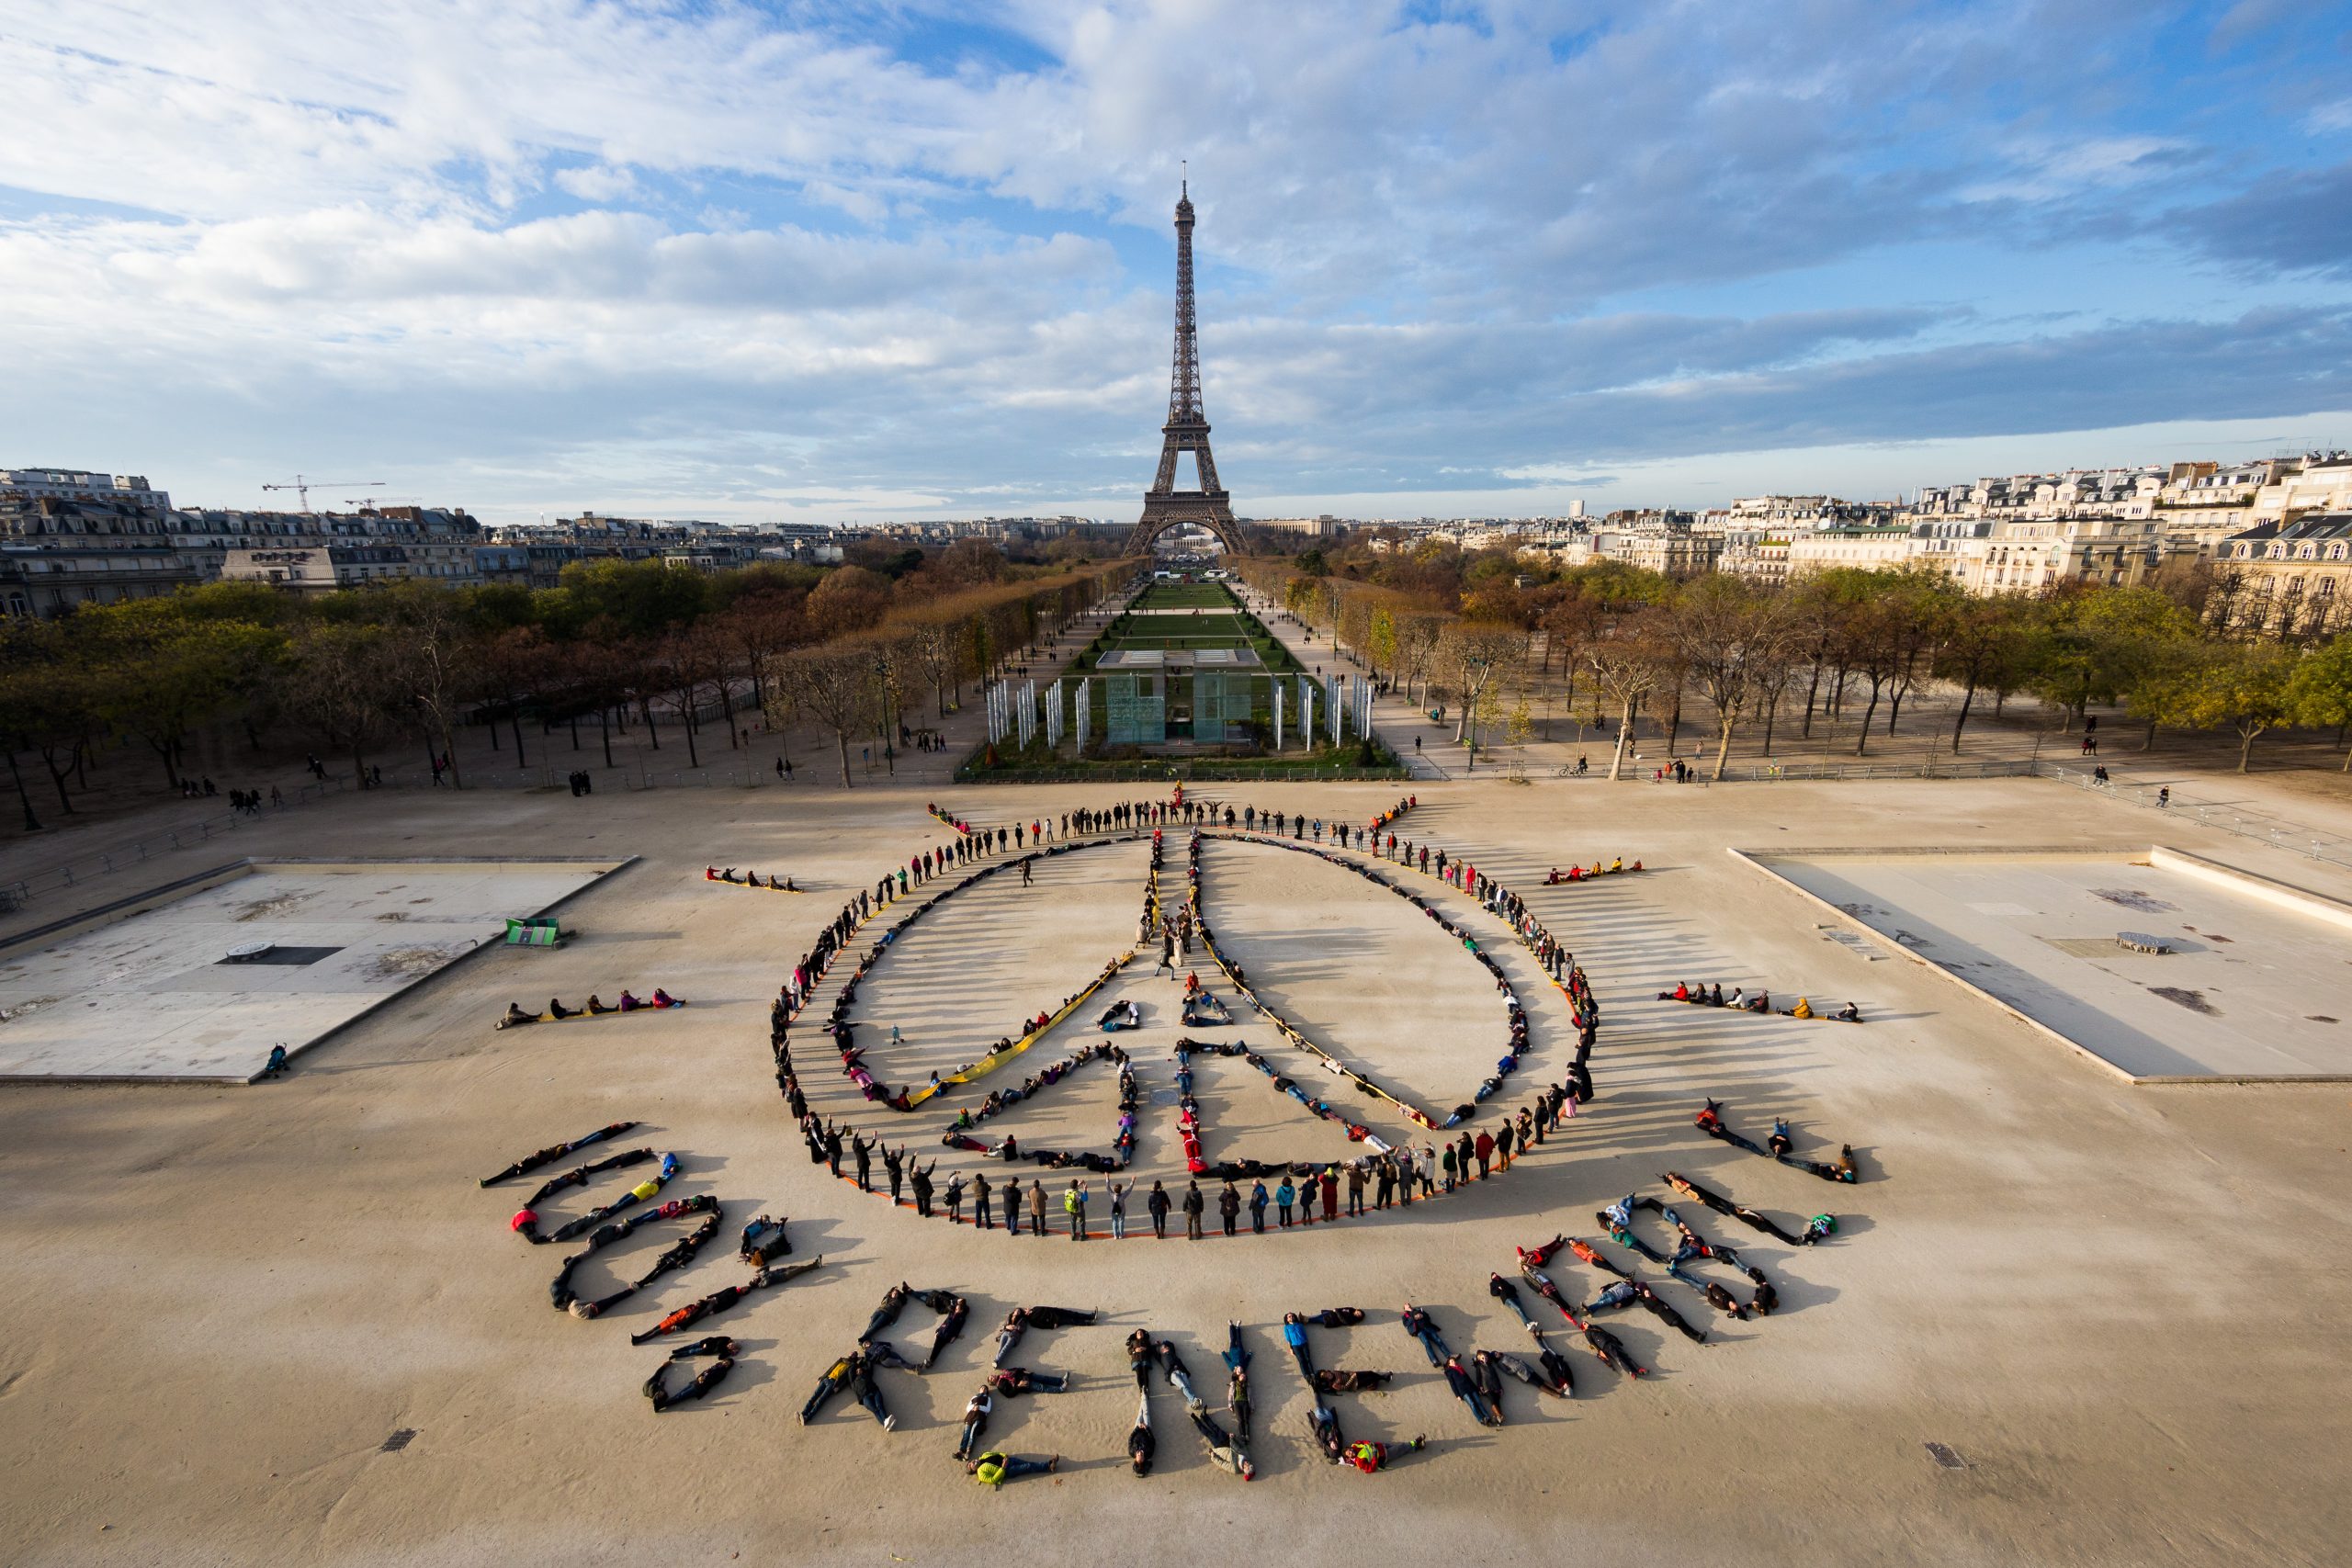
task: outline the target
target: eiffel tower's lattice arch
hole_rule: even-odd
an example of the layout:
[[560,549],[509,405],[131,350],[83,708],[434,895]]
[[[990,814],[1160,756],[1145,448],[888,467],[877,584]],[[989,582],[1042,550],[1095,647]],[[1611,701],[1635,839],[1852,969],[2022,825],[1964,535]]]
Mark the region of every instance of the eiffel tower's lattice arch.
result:
[[[1136,524],[1126,539],[1125,555],[1145,555],[1161,536],[1173,529],[1195,524],[1209,530],[1229,554],[1247,554],[1241,530],[1228,509],[1221,505],[1203,506],[1186,510],[1163,509],[1157,516],[1148,510],[1145,517]],[[1196,500],[1197,496],[1179,494],[1174,500]]]

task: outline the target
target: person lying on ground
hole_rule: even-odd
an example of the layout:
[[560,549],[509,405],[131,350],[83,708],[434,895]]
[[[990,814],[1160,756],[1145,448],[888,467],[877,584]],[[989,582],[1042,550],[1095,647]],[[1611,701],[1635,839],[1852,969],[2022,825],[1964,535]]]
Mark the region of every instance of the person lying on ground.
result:
[[633,1120],[614,1122],[581,1137],[541,1149],[514,1162],[497,1174],[480,1181],[479,1186],[485,1188],[541,1168],[576,1150],[616,1137],[640,1125]]
[[1303,1379],[1312,1385],[1315,1376],[1303,1315],[1295,1312],[1284,1314],[1282,1325],[1282,1332],[1284,1342],[1292,1353]]
[[1309,1382],[1317,1393],[1363,1393],[1384,1389],[1394,1380],[1395,1374],[1387,1371],[1333,1369],[1315,1371]]
[[1488,1288],[1490,1296],[1501,1301],[1531,1333],[1537,1333],[1536,1325],[1520,1299],[1516,1287],[1497,1273],[1490,1273]]
[[1323,1453],[1328,1462],[1336,1463],[1340,1461],[1345,1445],[1345,1440],[1338,1423],[1335,1410],[1317,1402],[1310,1410],[1310,1429],[1317,1444]]
[[923,1294],[925,1303],[943,1314],[922,1364],[923,1370],[931,1370],[944,1348],[959,1336],[968,1317],[968,1303],[965,1296],[944,1291],[930,1291]]
[[655,1157],[655,1152],[648,1147],[619,1153],[602,1160],[580,1166],[547,1180],[523,1201],[522,1208],[532,1209],[557,1193],[585,1183],[592,1177],[613,1169],[625,1168],[651,1160]]
[[1584,1325],[1581,1331],[1588,1346],[1601,1361],[1629,1378],[1637,1379],[1647,1374],[1647,1370],[1635,1362],[1622,1342],[1610,1331],[1597,1325]]
[[1710,1305],[1725,1314],[1745,1321],[1750,1314],[1750,1310],[1745,1303],[1739,1303],[1722,1284],[1710,1280],[1704,1284],[1703,1293]]
[[994,1488],[1001,1487],[1007,1480],[1057,1471],[1062,1457],[1057,1454],[1041,1461],[1023,1456],[1009,1455],[992,1450],[978,1456],[967,1463],[967,1473],[974,1475],[978,1483]]
[[859,1343],[864,1344],[878,1337],[887,1328],[894,1324],[913,1294],[909,1285],[903,1280],[888,1289],[858,1337]]
[[738,1256],[742,1261],[756,1266],[769,1263],[781,1257],[788,1256],[791,1250],[786,1229],[786,1222],[762,1213],[743,1227]]
[[827,1403],[847,1387],[855,1356],[854,1352],[836,1359],[820,1376],[819,1382],[799,1414],[799,1423],[805,1426],[817,1416]]
[[1419,1309],[1408,1303],[1402,1308],[1402,1324],[1405,1328],[1421,1346],[1432,1367],[1442,1367],[1451,1353],[1432,1319]]
[[1238,1443],[1227,1433],[1203,1403],[1196,1400],[1188,1404],[1187,1414],[1207,1447],[1212,1462],[1248,1481],[1254,1481],[1256,1473],[1253,1463]]
[[731,1356],[722,1355],[674,1393],[667,1388],[665,1379],[668,1363],[657,1367],[641,1390],[650,1402],[653,1411],[658,1414],[682,1404],[703,1398],[730,1373],[736,1364]]
[[1552,1256],[1561,1248],[1570,1245],[1569,1239],[1563,1235],[1556,1235],[1552,1240],[1533,1248],[1514,1247],[1514,1252],[1523,1267],[1531,1263],[1539,1267],[1548,1263]]
[[1556,1399],[1564,1399],[1567,1393],[1551,1374],[1532,1366],[1506,1349],[1483,1349],[1479,1353],[1498,1368],[1542,1394],[1549,1394]]
[[1139,1326],[1128,1336],[1125,1344],[1130,1362],[1130,1368],[1139,1390],[1148,1389],[1148,1373],[1154,1360],[1154,1348],[1148,1330]]
[[1100,1314],[1094,1310],[1069,1309],[1046,1305],[1018,1307],[1017,1312],[1027,1326],[1042,1329],[1053,1329],[1092,1325]]
[[1603,1312],[1629,1308],[1640,1299],[1636,1282],[1629,1280],[1619,1280],[1604,1287],[1593,1299],[1583,1305],[1580,1312],[1588,1317]]
[[1344,1455],[1345,1461],[1364,1473],[1374,1473],[1405,1453],[1420,1451],[1426,1445],[1426,1436],[1417,1435],[1409,1443],[1396,1444],[1362,1440],[1348,1445]]
[[887,1409],[874,1374],[879,1363],[870,1348],[853,1354],[849,1387],[853,1398],[874,1417],[886,1432],[895,1431],[895,1416]]
[[1536,1365],[1539,1372],[1551,1381],[1547,1386],[1563,1397],[1573,1397],[1574,1389],[1572,1370],[1568,1361],[1545,1343],[1539,1348]]
[[1705,1343],[1705,1330],[1693,1326],[1645,1282],[1634,1281],[1634,1289],[1637,1293],[1636,1303],[1695,1343]]
[[724,1335],[713,1335],[671,1349],[667,1359],[672,1361],[719,1356],[733,1357],[741,1354],[741,1343]]
[[969,1400],[963,1414],[961,1432],[954,1456],[959,1460],[968,1460],[977,1452],[993,1407],[992,1395],[985,1384]]
[[1476,1381],[1456,1357],[1449,1356],[1442,1365],[1449,1386],[1482,1426],[1495,1427],[1502,1425],[1501,1418],[1477,1386]]
[[[592,1300],[570,1299],[559,1303],[575,1317],[589,1322],[630,1298],[665,1273],[685,1267],[705,1242],[717,1233],[719,1217],[714,1211],[698,1227],[658,1256],[647,1273],[602,1298]],[[686,1212],[686,1203],[670,1204],[640,1219],[673,1217],[667,1211]],[[582,1252],[566,1260],[565,1274],[578,1261],[588,1254]]]
[[1133,1473],[1140,1478],[1150,1473],[1156,1453],[1156,1438],[1149,1421],[1149,1404],[1148,1392],[1140,1394],[1136,1422],[1131,1431],[1127,1448]]
[[1068,1392],[1070,1386],[1070,1374],[1036,1372],[1025,1368],[1014,1367],[994,1371],[985,1380],[989,1388],[1009,1397],[1015,1397],[1026,1393],[1056,1393]]
[[1756,1287],[1748,1307],[1758,1316],[1769,1315],[1777,1308],[1779,1302],[1777,1291],[1761,1269],[1750,1267],[1746,1272]]
[[1189,1404],[1203,1404],[1189,1376],[1189,1369],[1171,1341],[1163,1338],[1155,1345],[1154,1351],[1157,1360],[1170,1382]]
[[1556,1285],[1545,1274],[1531,1266],[1523,1264],[1521,1269],[1522,1278],[1544,1299],[1550,1302],[1565,1314],[1569,1312],[1568,1304]]
[[653,1327],[631,1337],[631,1344],[641,1344],[683,1329],[731,1306],[758,1291],[775,1285],[821,1266],[822,1256],[803,1262],[786,1265],[778,1269],[762,1269],[746,1282],[726,1288],[677,1309],[661,1319]]

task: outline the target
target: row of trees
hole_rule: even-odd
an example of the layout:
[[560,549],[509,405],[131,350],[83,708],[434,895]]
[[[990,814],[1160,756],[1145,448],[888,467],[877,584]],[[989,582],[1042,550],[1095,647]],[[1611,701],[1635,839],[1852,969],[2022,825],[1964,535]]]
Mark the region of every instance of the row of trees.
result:
[[1539,598],[1514,585],[1510,593],[1421,594],[1314,569],[1328,560],[1245,562],[1248,581],[1421,701],[1433,686],[1459,705],[1456,737],[1476,750],[1481,726],[1502,722],[1516,739],[1527,734],[1527,693],[1557,671],[1569,705],[1587,695],[1596,723],[1613,716],[1618,735],[1610,776],[1619,776],[1636,716],[1653,716],[1674,743],[1690,696],[1712,711],[1715,775],[1720,777],[1738,725],[1759,724],[1767,754],[1783,714],[1809,739],[1817,716],[1860,710],[1855,752],[1867,755],[1874,733],[1894,734],[1906,702],[1929,682],[1944,682],[1959,698],[1948,741],[1959,752],[1971,716],[2022,692],[2063,710],[2070,731],[2092,705],[2120,704],[2148,726],[2147,745],[2159,726],[2233,733],[2243,772],[2261,734],[2287,726],[2343,728],[2352,718],[2352,635],[2301,648],[2226,635],[2177,594],[2159,588],[2068,584],[2039,594],[1969,595],[1935,570],[1831,569],[1779,587],[1718,573],[1680,581],[1609,562],[1550,576]]
[[657,750],[666,728],[695,767],[711,722],[734,748],[740,712],[760,710],[777,725],[809,717],[838,736],[845,784],[850,744],[865,733],[888,734],[925,702],[944,716],[968,680],[989,675],[1046,627],[1098,602],[1126,568],[1014,566],[984,543],[966,540],[938,552],[903,551],[873,566],[763,565],[709,577],[656,561],[579,563],[547,591],[503,585],[455,589],[424,581],[305,597],[257,584],[216,583],[164,597],[85,607],[64,618],[0,625],[0,728],[28,825],[37,822],[24,764],[37,759],[62,812],[73,815],[95,757],[123,744],[149,751],[164,784],[177,789],[198,734],[226,728],[258,754],[268,733],[289,731],[365,773],[369,757],[403,739],[448,761],[451,784],[464,784],[456,734],[481,719],[509,731],[517,765],[529,765],[525,722],[596,726],[609,766],[614,730],[636,725]]

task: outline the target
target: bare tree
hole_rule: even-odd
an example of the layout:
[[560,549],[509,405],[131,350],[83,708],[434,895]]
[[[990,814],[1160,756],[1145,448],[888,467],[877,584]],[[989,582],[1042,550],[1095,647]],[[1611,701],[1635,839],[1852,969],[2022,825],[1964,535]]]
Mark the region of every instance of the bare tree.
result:
[[1462,711],[1454,739],[1468,747],[1470,769],[1475,770],[1482,706],[1499,680],[1522,664],[1526,639],[1519,628],[1503,625],[1466,621],[1453,623],[1447,629],[1439,649],[1439,661],[1461,694]]
[[773,660],[769,666],[772,721],[780,725],[792,713],[806,716],[831,731],[837,740],[842,782],[845,788],[852,784],[849,748],[853,738],[868,731],[877,709],[875,665],[871,650],[858,648],[824,647],[793,651]]
[[1609,776],[1612,782],[1621,776],[1630,737],[1637,712],[1658,684],[1663,671],[1673,658],[1673,650],[1659,612],[1645,608],[1620,616],[1585,649],[1585,663],[1592,675],[1598,699],[1609,702],[1618,709],[1619,721]]
[[1758,592],[1738,578],[1718,573],[1693,580],[1684,587],[1669,612],[1668,628],[1682,671],[1696,682],[1716,710],[1717,752],[1712,777],[1722,779],[1735,727],[1763,693],[1776,669],[1784,670],[1794,636],[1792,612],[1780,594]]
[[438,740],[439,754],[448,757],[451,784],[463,787],[454,736],[468,694],[480,682],[479,647],[466,630],[456,598],[441,584],[414,581],[399,585],[388,626],[402,689],[414,707],[417,721],[426,733],[429,753]]
[[913,623],[905,631],[911,655],[924,681],[934,692],[937,715],[943,721],[946,716],[948,690],[954,684],[959,693],[971,637],[960,620],[939,616]]
[[354,763],[356,781],[364,786],[367,780],[366,754],[392,730],[397,715],[391,697],[400,691],[398,656],[390,637],[379,626],[330,623],[302,629],[292,641],[283,671],[285,706],[297,719],[314,727],[333,748],[346,750]]

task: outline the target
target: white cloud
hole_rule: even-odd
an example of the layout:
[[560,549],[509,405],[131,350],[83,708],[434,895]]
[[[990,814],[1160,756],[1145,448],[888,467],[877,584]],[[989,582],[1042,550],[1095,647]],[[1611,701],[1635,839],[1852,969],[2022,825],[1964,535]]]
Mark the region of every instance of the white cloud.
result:
[[[1029,39],[1045,59],[1032,69],[899,57],[922,7],[760,6],[748,0],[0,0],[0,66],[13,84],[0,186],[37,194],[0,227],[0,334],[18,376],[0,381],[0,423],[47,461],[69,445],[92,465],[209,473],[223,450],[271,469],[360,443],[481,485],[487,510],[573,475],[617,492],[741,500],[743,474],[787,502],[1117,493],[1151,454],[1166,391],[1169,204],[1179,157],[1191,157],[1199,208],[1208,396],[1230,479],[1347,491],[1367,472],[1572,473],[1577,441],[1606,461],[1691,436],[1706,412],[1804,441],[1881,412],[1852,397],[1827,412],[1771,401],[1847,385],[1828,372],[1919,352],[1923,336],[2033,333],[1970,320],[1927,283],[1869,310],[1788,282],[1806,267],[1997,222],[2026,254],[2050,226],[2142,200],[2148,182],[2217,165],[2195,131],[2142,123],[2152,92],[2132,21],[2053,0],[1997,0],[1965,14],[1829,3],[1792,10],[1678,0],[1493,4],[1474,27],[1348,6],[1010,0],[954,17]],[[1881,379],[1871,394],[1932,430],[1951,401]],[[1995,362],[2038,421],[2052,418],[2024,355]],[[1701,282],[1753,289],[1732,308],[1658,299]],[[2050,101],[2015,115],[2018,84],[2049,83]],[[2089,277],[2071,286],[2086,318],[2105,307]],[[2234,313],[2205,286],[2204,318]]]
[[597,202],[621,201],[638,196],[640,186],[630,171],[605,164],[558,170],[553,176],[558,186],[585,201]]

